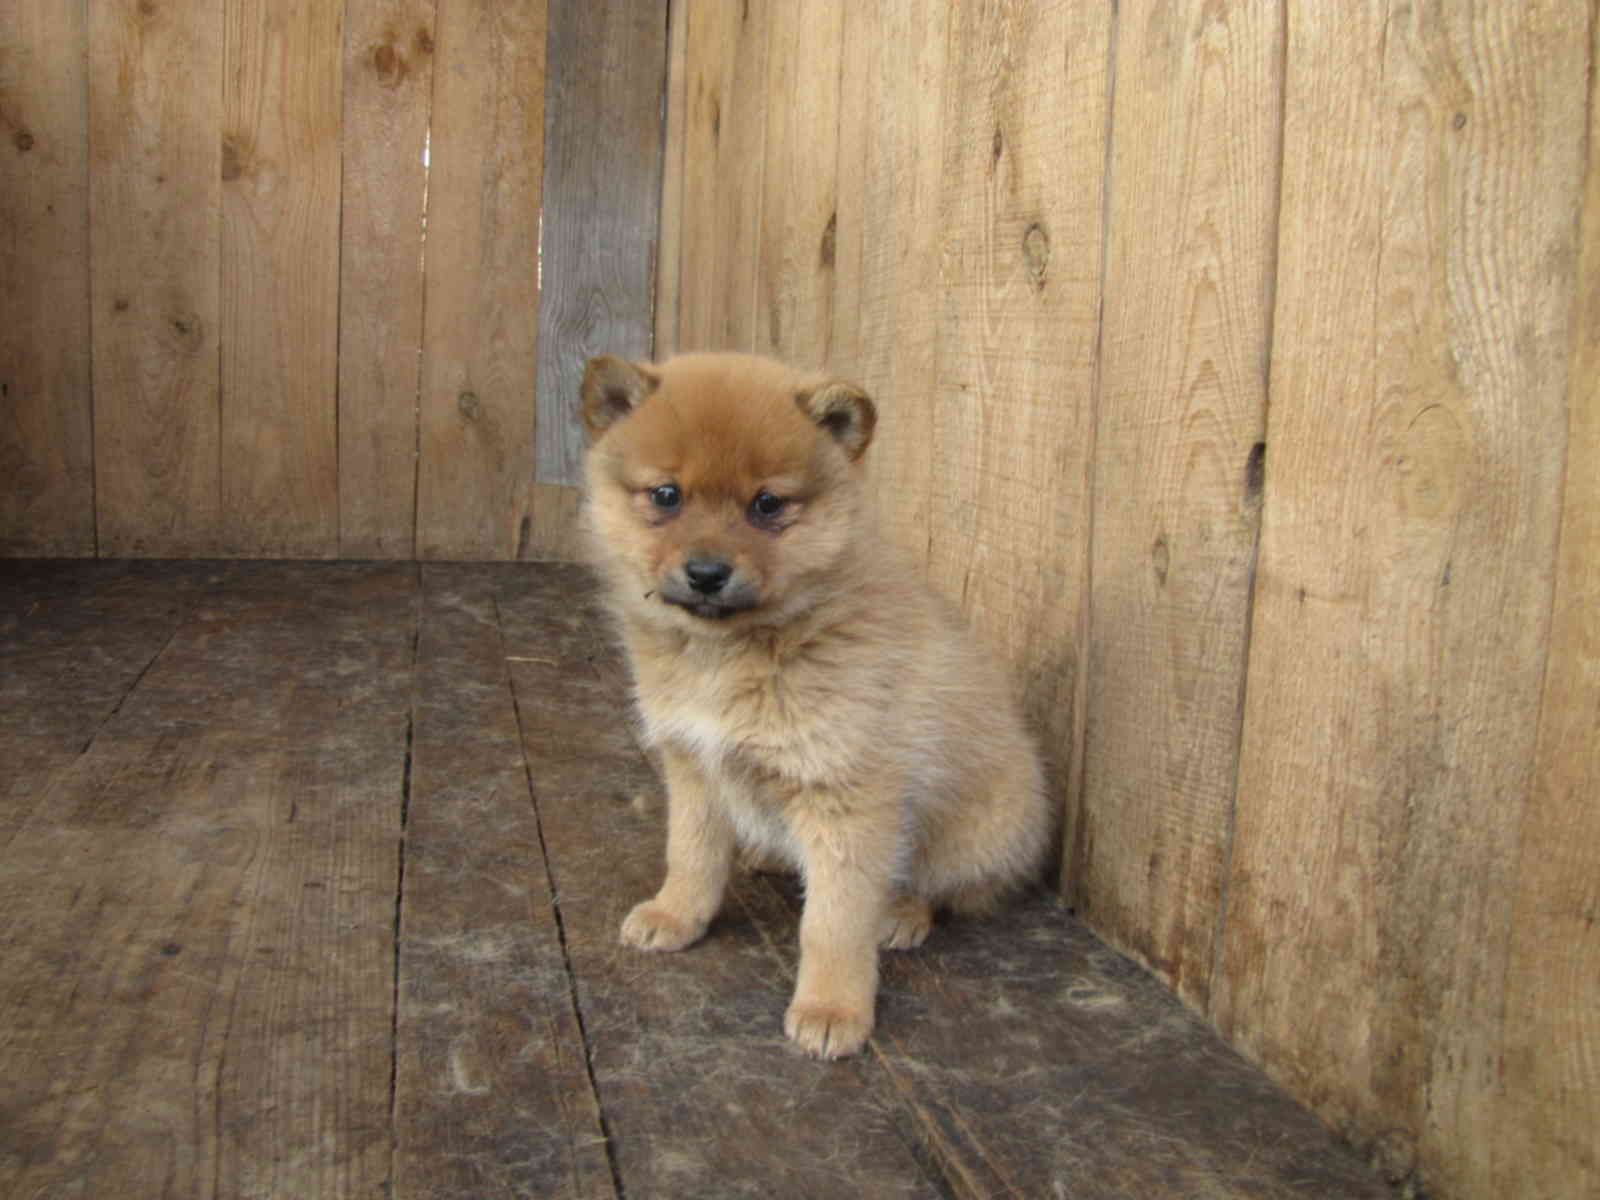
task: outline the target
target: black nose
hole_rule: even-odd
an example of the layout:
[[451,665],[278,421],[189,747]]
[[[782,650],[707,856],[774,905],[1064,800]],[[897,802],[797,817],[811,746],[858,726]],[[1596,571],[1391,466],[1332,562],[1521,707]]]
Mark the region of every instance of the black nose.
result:
[[704,595],[713,595],[722,590],[732,573],[732,567],[727,562],[713,558],[690,558],[685,562],[684,572],[692,589]]

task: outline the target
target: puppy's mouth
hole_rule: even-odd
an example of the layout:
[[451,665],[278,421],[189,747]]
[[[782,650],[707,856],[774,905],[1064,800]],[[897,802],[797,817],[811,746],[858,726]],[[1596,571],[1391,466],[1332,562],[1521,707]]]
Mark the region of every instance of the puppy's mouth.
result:
[[724,621],[757,607],[757,590],[747,586],[731,586],[709,594],[690,587],[667,582],[655,593],[662,601],[705,621]]
[[698,617],[709,620],[723,620],[733,616],[740,612],[748,610],[748,606],[735,607],[705,600],[693,601],[681,601],[663,597],[666,601]]

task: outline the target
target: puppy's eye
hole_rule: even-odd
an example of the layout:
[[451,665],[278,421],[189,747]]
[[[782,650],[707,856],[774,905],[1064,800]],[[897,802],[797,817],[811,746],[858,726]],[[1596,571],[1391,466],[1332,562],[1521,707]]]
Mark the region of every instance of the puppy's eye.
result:
[[764,489],[757,493],[752,502],[750,508],[751,515],[758,520],[769,521],[779,516],[787,505],[787,500]]
[[682,496],[681,491],[675,483],[666,483],[650,489],[649,496],[654,506],[665,511],[673,511],[679,508],[682,502]]

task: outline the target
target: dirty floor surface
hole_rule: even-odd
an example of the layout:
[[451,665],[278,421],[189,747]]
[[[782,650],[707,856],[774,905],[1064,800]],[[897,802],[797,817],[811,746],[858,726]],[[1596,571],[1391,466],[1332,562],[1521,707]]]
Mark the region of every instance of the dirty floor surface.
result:
[[1376,1197],[1384,1194],[1362,1165],[1133,965],[1106,948],[1045,894],[996,919],[941,925],[922,950],[887,956],[877,1035],[864,1057],[825,1066],[791,1052],[780,1025],[794,966],[797,891],[784,879],[744,876],[705,943],[681,955],[645,957],[617,944],[620,917],[657,884],[664,815],[651,773],[630,735],[624,679],[581,571],[530,565],[0,562],[0,1194],[16,1196],[491,1197]]

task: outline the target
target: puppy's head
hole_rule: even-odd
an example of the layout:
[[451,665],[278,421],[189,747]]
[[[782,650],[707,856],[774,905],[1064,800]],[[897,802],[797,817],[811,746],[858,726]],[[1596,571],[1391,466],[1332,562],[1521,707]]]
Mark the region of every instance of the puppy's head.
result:
[[860,517],[859,461],[871,439],[877,415],[870,399],[853,385],[807,377],[769,359],[705,353],[645,366],[606,356],[588,363],[582,388],[583,419],[593,441],[586,461],[589,523],[596,554],[632,613],[699,632],[722,631],[753,623],[779,624],[810,605],[846,560]]

